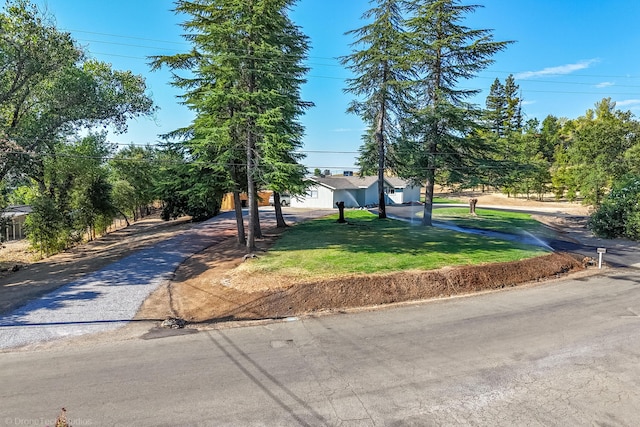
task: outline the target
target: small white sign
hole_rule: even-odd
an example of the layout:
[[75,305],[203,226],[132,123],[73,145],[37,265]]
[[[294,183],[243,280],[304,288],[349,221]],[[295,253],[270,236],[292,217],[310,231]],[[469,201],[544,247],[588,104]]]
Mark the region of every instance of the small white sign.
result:
[[607,252],[606,248],[597,248],[597,253],[605,253]]

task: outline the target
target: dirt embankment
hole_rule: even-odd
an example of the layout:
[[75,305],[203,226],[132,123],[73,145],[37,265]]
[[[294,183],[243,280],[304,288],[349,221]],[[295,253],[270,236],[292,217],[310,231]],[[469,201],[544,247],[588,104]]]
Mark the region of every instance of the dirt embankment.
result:
[[[243,260],[244,251],[232,240],[204,251],[191,258],[178,269],[174,281],[161,288],[146,301],[137,317],[141,319],[176,317],[192,322],[217,322],[284,317],[373,306],[480,292],[530,283],[584,270],[582,259],[566,254],[552,254],[524,261],[476,266],[451,267],[432,271],[412,271],[390,274],[347,276],[302,283],[287,282],[285,278],[266,278],[252,277],[241,281],[231,279],[234,270]],[[587,215],[587,207],[574,203],[544,202],[507,197],[503,195],[467,192],[451,196],[457,199],[472,197],[479,199],[478,207],[494,205],[526,208],[543,208],[554,214],[545,216],[545,222],[552,223],[566,215]],[[258,243],[266,250],[277,238],[278,230],[268,230],[266,239]]]
[[[559,277],[566,274],[585,270],[581,259],[567,254],[551,254],[537,258],[514,262],[473,266],[450,267],[431,271],[409,271],[390,274],[362,275],[345,276],[302,283],[287,283],[286,279],[278,280],[264,280],[269,286],[254,276],[249,283],[236,283],[228,278],[236,266],[243,262],[244,251],[236,247],[236,243],[232,240],[194,256],[179,268],[173,281],[157,290],[143,305],[137,319],[153,319],[174,317],[195,323],[202,323],[289,317],[310,314],[453,296],[498,289]],[[271,235],[265,241],[259,242],[265,247],[275,240],[276,235]]]

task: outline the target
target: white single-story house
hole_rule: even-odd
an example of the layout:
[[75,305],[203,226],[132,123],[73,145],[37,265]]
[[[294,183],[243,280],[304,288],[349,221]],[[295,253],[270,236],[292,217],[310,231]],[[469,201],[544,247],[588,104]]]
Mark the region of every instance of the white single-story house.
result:
[[[322,177],[315,176],[308,178],[310,185],[305,195],[291,197],[291,207],[308,208],[337,208],[336,203],[341,201],[345,202],[345,207],[352,208],[371,206],[378,204],[378,181],[376,176],[328,176]],[[386,203],[390,205],[395,204],[401,204],[420,201],[421,188],[410,184],[409,182],[395,177],[385,177],[385,187]]]
[[6,220],[6,225],[4,230],[0,230],[0,232],[3,238],[8,241],[21,239],[25,237],[24,224],[27,215],[31,213],[33,209],[29,206],[23,205],[13,205],[8,207],[1,211],[1,215],[4,220]]

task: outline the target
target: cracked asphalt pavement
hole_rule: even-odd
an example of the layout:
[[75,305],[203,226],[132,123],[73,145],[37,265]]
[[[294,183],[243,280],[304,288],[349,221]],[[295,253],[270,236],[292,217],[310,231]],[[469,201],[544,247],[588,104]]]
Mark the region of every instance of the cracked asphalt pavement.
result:
[[59,346],[40,351],[0,353],[0,403],[6,420],[51,419],[65,406],[69,418],[83,421],[84,425],[153,426],[497,426],[638,426],[640,417],[640,272],[633,269],[611,269],[602,274],[462,298],[454,298],[379,310],[253,325],[240,328],[203,329],[192,334]]

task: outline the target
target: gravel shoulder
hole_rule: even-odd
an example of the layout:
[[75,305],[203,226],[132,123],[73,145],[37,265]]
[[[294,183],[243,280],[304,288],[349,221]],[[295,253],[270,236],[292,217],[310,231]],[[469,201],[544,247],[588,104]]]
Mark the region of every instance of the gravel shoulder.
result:
[[33,262],[34,254],[27,252],[27,241],[9,242],[0,249],[0,257],[4,271],[0,272],[0,315],[8,313],[24,305],[31,300],[38,298],[72,281],[81,279],[85,275],[96,271],[124,258],[135,252],[155,245],[188,229],[193,225],[188,217],[169,222],[163,221],[156,215],[143,219],[127,227],[108,234],[98,239],[37,262]]

